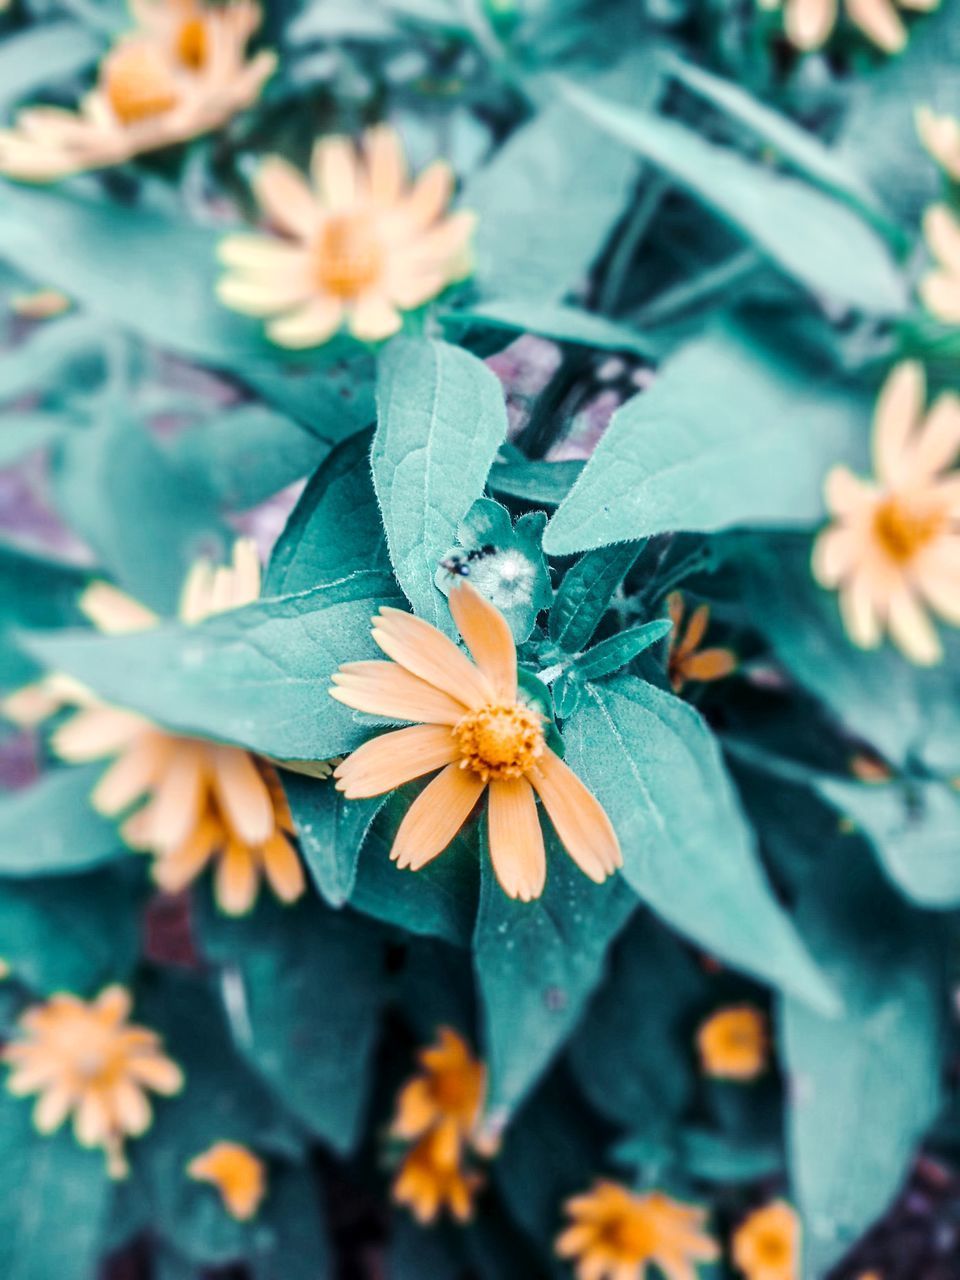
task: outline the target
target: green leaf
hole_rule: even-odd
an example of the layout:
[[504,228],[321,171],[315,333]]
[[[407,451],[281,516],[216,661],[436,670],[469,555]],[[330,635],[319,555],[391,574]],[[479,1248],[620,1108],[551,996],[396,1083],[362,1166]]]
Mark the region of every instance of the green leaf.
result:
[[0,952],[20,981],[41,996],[63,989],[83,995],[93,995],[106,983],[123,979],[134,964],[139,946],[139,921],[135,910],[141,876],[126,874],[140,869],[123,865],[79,875],[33,880],[0,879]]
[[128,854],[114,824],[99,816],[90,805],[89,797],[101,768],[96,765],[73,769],[62,769],[46,774],[32,785],[17,792],[0,796],[0,876],[17,878],[73,873],[87,870]]
[[103,53],[104,45],[87,26],[71,20],[44,23],[13,34],[5,32],[0,58],[0,104],[6,107],[41,89],[83,72]]
[[599,625],[618,587],[635,562],[642,548],[642,543],[632,543],[625,546],[606,547],[583,556],[565,575],[558,591],[549,619],[549,637],[568,653],[577,653],[588,643]]
[[49,447],[73,428],[69,417],[62,413],[47,413],[38,411],[30,413],[17,412],[4,414],[0,419],[0,467],[7,468],[32,452]]
[[910,1168],[917,1144],[940,1109],[941,1047],[945,1010],[938,931],[902,904],[883,881],[864,848],[820,849],[820,866],[800,902],[799,917],[804,934],[822,957],[844,1000],[844,1015],[827,1019],[790,997],[783,1000],[780,1022],[786,1069],[793,1083],[787,1117],[791,1180],[805,1222],[805,1276],[821,1277],[887,1207]]
[[265,585],[265,593],[278,595],[302,591],[369,569],[390,570],[384,534],[370,472],[370,435],[366,432],[353,436],[335,448],[322,463],[302,495],[273,551]]
[[297,1168],[287,1166],[271,1170],[270,1193],[263,1210],[261,1227],[250,1262],[254,1280],[314,1280],[334,1273],[334,1261],[325,1221],[319,1187],[309,1167]]
[[98,1252],[109,1187],[103,1151],[80,1148],[69,1125],[50,1137],[40,1136],[31,1125],[32,1099],[14,1099],[0,1088],[0,1148],[3,1152],[2,1194],[0,1198],[0,1273],[8,1280],[94,1280],[98,1273]]
[[474,937],[475,966],[484,1016],[486,1059],[489,1071],[487,1100],[488,1122],[496,1129],[505,1122],[552,1060],[578,1019],[590,994],[601,980],[606,950],[636,905],[636,899],[618,875],[599,886],[586,879],[550,832],[545,831],[548,851],[547,885],[542,896],[528,904],[508,898],[494,876],[485,837],[481,854],[481,893]]
[[349,899],[355,885],[361,846],[368,829],[386,797],[349,801],[336,788],[332,779],[316,779],[283,772],[282,780],[296,828],[302,854],[316,886],[329,905],[339,908]]
[[201,476],[186,471],[150,437],[145,426],[118,408],[105,411],[94,424],[65,438],[55,466],[53,490],[56,504],[63,517],[97,554],[100,565],[137,599],[161,612],[174,614],[188,570],[202,552],[222,557],[232,537],[220,518],[214,494]]
[[498,379],[479,359],[456,347],[434,340],[402,338],[393,340],[381,354],[377,389],[378,425],[371,452],[373,477],[395,573],[417,615],[448,631],[451,624],[433,583],[438,561],[455,540],[458,522],[483,490],[488,471],[508,428],[503,392]]
[[582,680],[595,680],[618,671],[669,633],[672,625],[669,620],[659,619],[628,629],[601,642],[576,659],[573,671]]
[[[0,630],[7,634],[12,626],[39,627],[77,625],[83,621],[76,602],[89,577],[89,571],[0,543]],[[9,691],[37,676],[37,665],[24,653],[15,649],[6,635],[0,646],[0,686]]]
[[808,362],[798,359],[781,344],[774,347],[743,327],[728,326],[689,343],[667,363],[650,389],[634,396],[618,410],[581,476],[550,522],[544,539],[547,552],[557,555],[663,532],[708,531],[752,524],[781,526],[815,523],[824,516],[823,481],[830,467],[842,461],[859,468],[866,458],[870,406],[866,391],[839,377],[813,376]]
[[584,346],[599,350],[622,351],[641,357],[651,356],[652,345],[644,336],[629,326],[573,306],[565,306],[559,303],[545,303],[535,298],[528,300],[511,296],[475,304],[466,309],[448,312],[438,317],[445,328],[456,331],[476,325],[482,328],[504,329],[516,333],[535,333],[558,342]]
[[783,1151],[777,1145],[736,1141],[725,1135],[695,1127],[686,1127],[679,1133],[678,1158],[688,1175],[699,1180],[721,1184],[740,1183],[751,1183],[777,1176],[781,1173],[784,1163]]
[[527,460],[514,446],[505,445],[491,469],[488,479],[489,488],[496,493],[524,500],[540,506],[551,507],[561,504],[585,466],[581,461],[548,462]]
[[360,1137],[381,1007],[385,997],[383,954],[378,933],[363,921],[330,910],[315,900],[304,899],[294,906],[285,908],[264,899],[248,919],[229,920],[207,913],[202,935],[205,952],[221,967],[224,998],[237,1048],[307,1129],[343,1155],[353,1149]]
[[124,636],[106,636],[72,631],[20,637],[28,652],[49,668],[70,673],[108,701],[142,712],[154,721],[179,732],[231,742],[281,760],[324,760],[352,749],[369,734],[352,712],[327,695],[331,675],[342,662],[381,656],[370,636],[370,617],[380,604],[396,601],[394,579],[373,571],[359,572],[343,584],[264,601],[211,618],[193,627],[166,623],[150,631]]
[[793,177],[751,161],[731,149],[715,145],[676,121],[613,103],[571,82],[562,84],[565,97],[601,129],[637,151],[744,236],[791,277],[810,290],[867,312],[899,314],[907,307],[903,278],[886,244],[872,228],[844,204]]
[[632,677],[618,677],[601,685],[587,685],[580,708],[564,725],[568,762],[603,804],[619,836],[625,862],[623,875],[633,888],[668,923],[719,958],[829,1012],[836,1007],[835,998],[766,881],[753,838],[726,773],[717,744],[704,721],[690,705],[653,686]]
[[942,782],[913,780],[870,785],[824,776],[815,787],[821,795],[854,822],[872,844],[884,870],[904,894],[924,908],[949,909],[960,906],[960,850],[957,846],[957,833],[960,828],[960,796],[955,788]]
[[0,356],[0,401],[16,400],[25,394],[41,392],[46,398],[99,383],[105,374],[105,350],[109,331],[102,321],[88,316],[70,314],[46,322],[15,347]]

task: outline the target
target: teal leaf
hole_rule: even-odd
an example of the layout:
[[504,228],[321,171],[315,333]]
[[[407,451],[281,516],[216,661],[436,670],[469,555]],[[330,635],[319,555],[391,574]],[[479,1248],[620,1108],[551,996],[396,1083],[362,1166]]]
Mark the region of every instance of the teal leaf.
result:
[[607,949],[637,903],[619,875],[598,886],[583,875],[550,832],[545,831],[548,851],[547,884],[543,896],[527,904],[508,898],[495,878],[487,849],[481,849],[481,892],[473,944],[476,972],[483,1012],[485,1055],[488,1068],[487,1121],[495,1130],[503,1124],[546,1069],[569,1034],[601,978]]
[[261,1229],[256,1238],[252,1255],[249,1259],[253,1280],[313,1280],[334,1273],[334,1259],[319,1188],[310,1166],[298,1167],[288,1165],[271,1170],[269,1199],[265,1202]]
[[331,906],[339,908],[349,899],[355,885],[361,846],[368,829],[385,798],[349,801],[336,789],[333,778],[319,779],[301,776],[286,771],[281,774],[304,860],[318,890]]
[[691,1177],[716,1184],[751,1183],[778,1176],[783,1171],[784,1155],[779,1145],[757,1141],[745,1141],[739,1134],[736,1139],[707,1129],[690,1126],[680,1131],[678,1143],[678,1159],[684,1170]]
[[365,432],[347,439],[326,457],[306,487],[273,550],[265,584],[265,594],[280,595],[304,590],[345,578],[357,572],[378,569],[389,572],[389,558],[370,470],[370,435]]
[[316,900],[304,899],[290,908],[263,899],[249,918],[231,921],[207,911],[201,942],[208,956],[221,967],[221,986],[234,1040],[240,1052],[307,1129],[343,1155],[352,1150],[359,1138],[364,1118],[381,1006],[385,997],[383,957],[379,936],[371,925],[328,909]]
[[26,394],[40,392],[47,398],[100,383],[106,373],[106,349],[109,331],[103,321],[89,316],[70,313],[62,317],[47,321],[11,350],[0,356],[0,402],[13,401]]
[[342,662],[381,656],[370,636],[370,617],[381,603],[395,602],[393,578],[372,571],[357,574],[344,584],[264,601],[211,618],[193,627],[167,623],[149,631],[125,636],[106,636],[70,631],[21,638],[28,652],[50,668],[70,673],[110,702],[142,712],[154,721],[179,732],[231,742],[282,760],[323,760],[353,749],[368,733],[350,711],[329,696],[330,677]]
[[32,785],[17,792],[0,796],[0,877],[23,878],[82,872],[128,854],[113,823],[99,816],[90,805],[89,797],[101,769],[94,765],[72,769],[61,769],[44,775]]
[[37,411],[8,413],[0,417],[0,468],[6,468],[18,462],[29,454],[41,449],[46,449],[70,431],[73,425],[66,414]]
[[549,637],[568,653],[577,653],[590,641],[620,584],[633,565],[642,548],[641,542],[623,546],[606,547],[583,556],[566,574],[557,593],[549,621]]
[[611,102],[567,81],[562,88],[566,98],[606,133],[634,149],[757,246],[760,251],[807,289],[869,313],[898,314],[906,309],[906,296],[902,273],[880,235],[845,204],[801,181],[711,142],[679,122]]
[[788,996],[782,1002],[780,1026],[786,1068],[791,1084],[787,1114],[789,1163],[794,1194],[804,1219],[805,1276],[823,1276],[887,1207],[907,1175],[918,1143],[941,1107],[941,1054],[945,1012],[939,932],[927,921],[908,909],[885,884],[863,848],[821,849],[819,875],[811,878],[799,906],[799,922],[843,997],[844,1013],[828,1019]]
[[746,328],[729,325],[688,343],[669,361],[649,389],[632,397],[618,410],[583,473],[550,522],[544,540],[547,552],[558,555],[664,532],[707,531],[753,524],[780,526],[812,524],[824,517],[823,482],[830,467],[842,461],[858,469],[865,462],[871,408],[866,391],[840,376],[812,378],[809,365],[781,345],[774,346]]
[[620,676],[601,685],[588,685],[581,707],[564,725],[568,762],[603,804],[618,834],[625,861],[623,875],[636,892],[669,924],[720,959],[828,1011],[836,1007],[835,997],[767,883],[751,831],[724,768],[718,746],[706,724],[690,705],[638,679]]
[[38,674],[37,665],[10,641],[10,628],[74,626],[84,622],[76,601],[89,579],[89,571],[70,564],[34,554],[0,543],[0,629],[5,634],[0,647],[0,687],[8,691],[27,683]]
[[580,680],[596,680],[618,671],[669,633],[672,624],[667,619],[659,619],[623,631],[602,641],[577,658],[573,670]]
[[0,57],[0,105],[6,108],[38,90],[79,74],[93,64],[104,51],[104,44],[87,25],[70,19],[39,24],[15,33],[6,32]]
[[582,461],[568,461],[552,462],[526,459],[513,445],[505,445],[491,469],[488,479],[489,488],[500,495],[521,499],[542,507],[555,507],[561,503],[585,467]]
[[487,474],[508,429],[504,396],[497,378],[479,359],[460,349],[436,340],[402,338],[393,340],[381,354],[377,389],[378,423],[371,454],[373,477],[395,573],[417,615],[449,631],[447,612],[433,583],[438,561],[455,540],[458,522],[483,490]]
[[621,351],[643,358],[651,356],[653,348],[649,340],[628,325],[576,307],[511,296],[475,304],[466,309],[447,312],[439,317],[444,327],[456,332],[474,325],[484,328],[500,329],[519,334],[532,332],[557,342],[583,346],[598,350]]
[[84,1149],[77,1144],[69,1124],[48,1138],[37,1134],[30,1121],[34,1099],[13,1098],[0,1087],[0,1148],[3,1152],[3,1193],[0,1197],[0,1271],[6,1280],[95,1280],[98,1273],[100,1239],[110,1186],[103,1151]]
[[[452,555],[460,560],[460,573],[505,615],[517,643],[525,641],[532,632],[538,613],[549,606],[553,595],[549,573],[541,547],[546,517],[541,511],[524,515],[513,525],[507,510],[490,498],[478,498],[460,522],[457,532],[458,547],[448,548],[446,559]],[[441,564],[435,575],[436,586],[445,596],[459,576]],[[475,552],[475,558],[464,557],[464,552]]]

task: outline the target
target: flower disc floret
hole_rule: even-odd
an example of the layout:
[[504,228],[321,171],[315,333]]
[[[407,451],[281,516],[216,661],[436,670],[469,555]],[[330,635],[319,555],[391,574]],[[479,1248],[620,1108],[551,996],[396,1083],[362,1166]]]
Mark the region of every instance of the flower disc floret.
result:
[[486,782],[492,779],[515,779],[525,776],[543,753],[545,744],[541,716],[531,709],[520,704],[488,706],[464,716],[453,729],[461,757],[461,768],[469,768]]

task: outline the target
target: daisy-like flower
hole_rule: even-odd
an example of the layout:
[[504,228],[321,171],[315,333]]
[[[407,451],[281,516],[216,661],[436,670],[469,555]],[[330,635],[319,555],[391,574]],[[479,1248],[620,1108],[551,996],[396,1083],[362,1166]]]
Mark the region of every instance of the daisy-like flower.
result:
[[538,794],[564,848],[588,877],[599,883],[623,864],[619,843],[604,809],[579,779],[545,743],[543,716],[519,697],[515,643],[505,617],[465,581],[449,590],[450,612],[476,662],[475,666],[451,639],[425,621],[392,608],[382,608],[373,621],[373,639],[393,662],[371,661],[346,664],[334,675],[331,695],[356,710],[415,724],[368,741],[334,769],[338,789],[349,799],[377,796],[440,769],[413,803],[397,831],[390,857],[402,868],[420,869],[444,850],[458,832],[485,791],[489,790],[489,843],[494,872],[507,895],[527,902],[542,894],[546,876],[545,847],[535,799]]
[[[847,18],[884,52],[891,54],[899,52],[905,47],[908,37],[907,29],[898,11],[898,7],[912,12],[931,12],[939,6],[939,0],[894,0],[843,0],[843,10]],[[832,34],[839,16],[839,0],[786,0],[784,18],[785,31],[788,39],[797,49],[805,52],[820,48]],[[783,0],[760,0],[761,8],[778,9]]]
[[960,120],[951,115],[939,115],[926,106],[919,106],[915,112],[915,123],[920,140],[927,151],[949,178],[960,183]]
[[715,1242],[705,1231],[706,1211],[681,1203],[660,1192],[635,1193],[612,1181],[598,1180],[591,1191],[569,1199],[564,1206],[573,1223],[556,1238],[555,1251],[562,1258],[576,1259],[575,1272],[578,1280],[646,1280],[652,1265],[668,1280],[696,1280],[698,1264],[716,1260],[720,1253]]
[[945,204],[935,204],[926,210],[923,221],[924,237],[937,266],[923,277],[918,289],[922,302],[934,316],[947,324],[960,325],[960,218]]
[[133,11],[138,27],[121,38],[101,62],[96,86],[85,96],[76,112],[41,105],[21,110],[12,129],[0,132],[0,173],[25,181],[53,181],[82,171],[121,164],[136,155],[179,143],[216,129],[255,100],[277,64],[275,54],[264,51],[247,60],[246,48],[261,19],[260,7],[246,0],[211,5],[203,0],[136,0]]
[[697,1034],[697,1044],[704,1072],[709,1076],[740,1081],[749,1081],[760,1075],[766,1065],[768,1042],[766,1022],[761,1012],[752,1006],[741,1006],[718,1011],[702,1024]]
[[733,1233],[732,1248],[733,1261],[747,1280],[798,1280],[799,1268],[800,1226],[795,1211],[785,1201],[777,1201],[754,1212]]
[[336,136],[319,140],[314,149],[309,180],[280,156],[264,159],[254,180],[255,193],[266,217],[280,235],[232,234],[221,243],[220,258],[229,270],[217,288],[222,303],[251,316],[270,318],[265,330],[272,341],[287,348],[307,348],[325,343],[344,325],[362,341],[380,341],[400,330],[402,311],[415,309],[470,272],[468,245],[475,217],[467,212],[446,213],[455,183],[450,166],[438,160],[410,184],[401,143],[393,129],[382,125],[366,132],[359,152],[350,139]]
[[124,1150],[125,1138],[141,1136],[153,1121],[147,1090],[171,1097],[182,1089],[183,1077],[180,1068],[162,1052],[162,1042],[155,1032],[128,1022],[132,1006],[130,994],[121,986],[111,986],[90,1003],[68,994],[55,994],[46,1003],[28,1008],[19,1019],[19,1035],[2,1050],[3,1059],[13,1068],[7,1080],[7,1090],[16,1096],[39,1094],[33,1115],[35,1126],[43,1135],[55,1132],[72,1113],[75,1138],[84,1147],[103,1147],[111,1177],[124,1177],[128,1170]]
[[459,1150],[451,1160],[442,1131],[432,1130],[417,1142],[403,1158],[392,1187],[392,1197],[397,1204],[407,1206],[417,1221],[423,1225],[431,1224],[445,1209],[460,1223],[472,1217],[474,1196],[482,1184],[482,1175],[463,1166]]
[[187,1167],[188,1176],[195,1180],[209,1183],[219,1192],[228,1213],[238,1221],[249,1221],[255,1217],[266,1192],[266,1170],[263,1162],[247,1148],[236,1143],[221,1140],[191,1160]]
[[723,678],[736,668],[737,658],[731,650],[721,647],[699,648],[709,625],[710,609],[706,602],[697,607],[691,615],[684,631],[685,603],[681,592],[672,592],[667,599],[668,612],[674,627],[670,635],[667,666],[669,680],[674,691],[679,693],[688,681],[711,682]]
[[817,537],[813,554],[813,573],[822,586],[839,589],[840,607],[847,633],[855,644],[867,650],[878,646],[885,628],[906,656],[918,664],[932,664],[942,657],[941,643],[926,611],[928,606],[955,626],[960,622],[960,473],[944,474],[960,449],[960,397],[944,392],[924,416],[925,376],[918,362],[902,362],[888,377],[876,405],[873,435],[875,481],[861,480],[843,466],[833,467],[825,483],[826,504],[835,521]]
[[[52,746],[60,757],[73,763],[115,758],[91,794],[94,807],[106,816],[117,817],[139,801],[147,800],[123,825],[123,835],[133,847],[153,855],[152,875],[160,887],[172,893],[187,887],[214,860],[217,903],[227,914],[240,915],[252,909],[264,875],[278,898],[290,903],[305,891],[305,876],[293,844],[293,822],[274,768],[243,749],[170,733],[137,713],[106,705],[80,689],[73,698],[83,705],[52,734]],[[179,614],[187,624],[251,602],[260,596],[260,568],[255,547],[248,539],[237,541],[231,565],[215,568],[207,561],[199,561],[188,575]],[[81,596],[80,607],[102,631],[114,634],[149,629],[160,621],[150,610],[106,583],[95,583]]]
[[418,1055],[422,1070],[402,1088],[397,1098],[395,1116],[390,1129],[392,1136],[409,1141],[420,1139],[429,1132],[436,1136],[437,1150],[450,1163],[457,1159],[463,1146],[473,1139],[480,1116],[486,1081],[484,1065],[474,1058],[466,1041],[455,1030],[445,1027],[440,1029],[437,1043],[421,1050]]

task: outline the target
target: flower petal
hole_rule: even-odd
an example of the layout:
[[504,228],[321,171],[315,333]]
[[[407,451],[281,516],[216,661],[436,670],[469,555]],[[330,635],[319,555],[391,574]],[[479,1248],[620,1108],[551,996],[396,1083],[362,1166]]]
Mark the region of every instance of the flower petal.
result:
[[300,308],[271,322],[267,327],[268,337],[278,345],[292,349],[304,349],[324,344],[336,333],[342,323],[344,311],[342,302],[330,294],[313,299]]
[[218,860],[215,879],[215,896],[218,904],[225,914],[233,916],[243,915],[250,911],[256,900],[258,889],[258,876],[256,863],[250,850],[239,842],[231,840]]
[[348,308],[348,326],[351,333],[362,341],[374,342],[383,340],[398,332],[402,325],[402,317],[384,292],[366,294]]
[[55,731],[51,739],[51,745],[58,756],[72,763],[91,761],[115,754],[135,741],[149,729],[148,722],[136,714],[106,706],[94,706],[76,712]]
[[950,274],[945,271],[935,271],[924,276],[918,287],[919,294],[927,310],[939,319],[949,324],[960,324],[960,274]]
[[826,478],[824,488],[826,504],[831,513],[836,516],[848,518],[862,512],[869,503],[875,501],[877,494],[876,486],[856,476],[845,466],[839,465],[832,468]]
[[491,860],[496,877],[504,891],[509,897],[528,902],[542,895],[546,879],[546,860],[543,836],[533,790],[526,778],[491,780],[489,794],[489,839]]
[[892,0],[846,0],[846,10],[849,17],[876,45],[889,54],[899,53],[905,47],[907,40],[907,31],[897,12]]
[[394,731],[369,740],[340,763],[334,771],[337,789],[343,792],[347,799],[361,799],[384,794],[456,760],[458,756],[458,749],[451,730],[445,726],[425,724]]
[[335,135],[321,139],[316,143],[311,160],[311,175],[315,188],[327,210],[336,211],[350,208],[356,203],[358,196],[358,181],[359,175],[356,149],[351,139],[343,136]]
[[242,840],[251,845],[259,845],[265,842],[275,829],[275,818],[272,800],[266,783],[250,754],[241,748],[222,745],[209,747],[214,789],[225,816],[235,832]]
[[932,253],[941,265],[947,268],[952,277],[960,274],[960,221],[946,203],[937,203],[927,208],[923,216],[923,230],[926,241]]
[[259,318],[274,316],[299,305],[309,299],[315,288],[307,276],[287,280],[250,277],[237,274],[223,276],[215,285],[217,297],[223,305],[242,314]]
[[448,599],[449,608],[458,629],[479,668],[491,682],[497,697],[505,702],[514,702],[517,696],[517,670],[516,647],[509,625],[501,612],[490,603],[469,583],[463,582],[452,586]]
[[944,392],[937,399],[928,413],[910,456],[911,480],[926,479],[934,476],[954,460],[960,450],[960,396],[952,392]]
[[199,744],[180,740],[165,766],[149,804],[137,816],[142,820],[144,837],[154,851],[172,850],[184,842],[200,819],[203,801],[203,785],[206,773],[206,750]]
[[345,664],[332,676],[334,687],[329,690],[331,696],[353,709],[390,719],[406,720],[422,723],[454,725],[466,714],[468,707],[448,693],[421,679],[394,662],[374,660]]
[[936,631],[928,615],[909,588],[905,587],[889,599],[887,623],[891,637],[904,654],[914,663],[925,666],[933,665],[942,659],[942,647]]
[[788,39],[798,49],[808,51],[818,48],[824,43],[835,25],[837,14],[837,0],[787,0],[785,15],[785,28]]
[[397,832],[390,855],[400,868],[419,869],[445,849],[460,830],[486,786],[478,774],[451,763],[426,786],[410,807]]
[[403,667],[473,709],[495,701],[493,686],[487,678],[448,637],[424,620],[390,607],[383,607],[373,621],[372,637],[380,648]]
[[540,796],[560,840],[571,857],[588,877],[600,884],[622,864],[623,860],[617,836],[603,807],[583,783],[557,755],[547,748],[529,774],[530,781]]
[[203,871],[222,838],[222,832],[219,826],[208,817],[203,819],[178,848],[155,858],[151,870],[154,882],[167,893],[178,893],[190,885]]
[[839,583],[858,563],[862,547],[862,539],[855,530],[842,526],[832,526],[821,532],[814,543],[812,558],[812,570],[816,581],[826,588],[835,588]]
[[841,588],[839,594],[839,605],[843,623],[848,635],[854,644],[861,648],[872,649],[880,645],[881,631],[878,614],[868,580],[863,573],[856,573]]
[[388,208],[396,203],[401,196],[406,176],[405,156],[400,138],[394,129],[386,125],[380,125],[367,130],[363,142],[367,171],[370,197],[375,203]]
[[283,902],[290,903],[296,900],[305,892],[306,884],[302,865],[290,841],[283,832],[277,831],[265,844],[262,851],[263,868],[267,879],[275,895]]
[[696,681],[707,682],[719,679],[731,673],[736,669],[737,661],[736,655],[728,649],[717,647],[705,649],[691,655],[685,660],[683,672],[686,679]]
[[91,584],[83,591],[77,605],[87,618],[102,632],[108,634],[127,634],[149,629],[159,624],[158,615],[133,598],[107,582],[98,581]]
[[903,482],[908,456],[908,445],[921,420],[925,397],[925,373],[919,361],[904,361],[897,365],[886,379],[877,401],[874,414],[873,450],[876,473],[886,485],[896,485]]
[[299,171],[279,156],[271,156],[261,163],[253,180],[253,186],[258,202],[271,222],[279,229],[304,240],[311,238],[320,222],[321,211],[307,181]]

